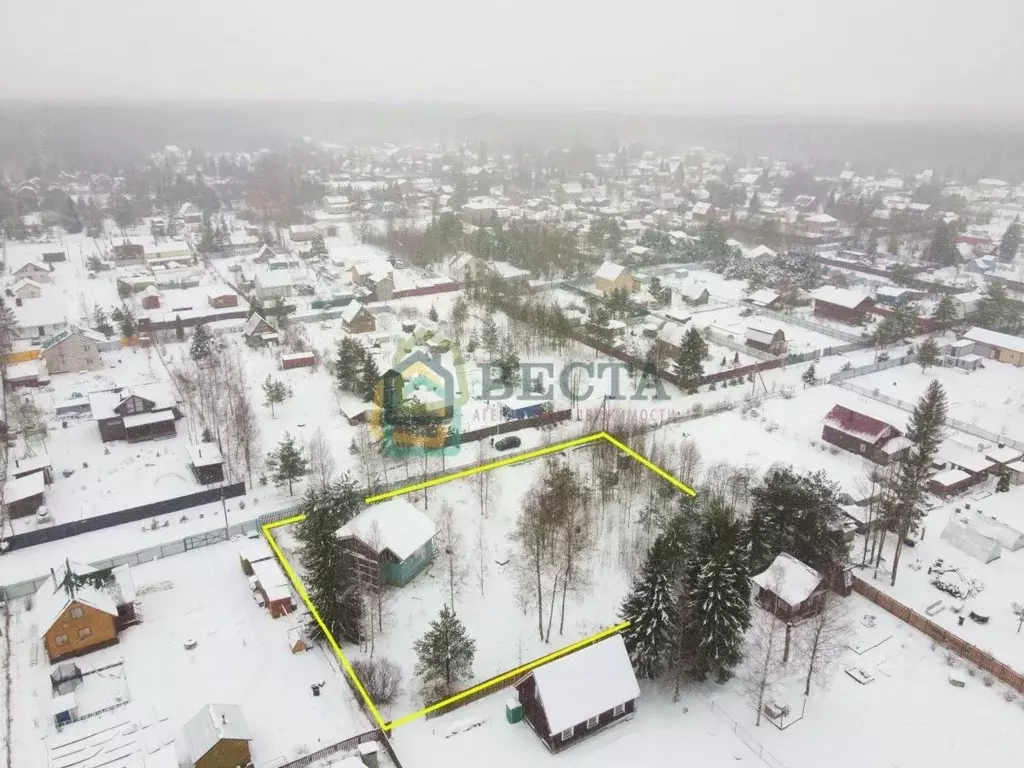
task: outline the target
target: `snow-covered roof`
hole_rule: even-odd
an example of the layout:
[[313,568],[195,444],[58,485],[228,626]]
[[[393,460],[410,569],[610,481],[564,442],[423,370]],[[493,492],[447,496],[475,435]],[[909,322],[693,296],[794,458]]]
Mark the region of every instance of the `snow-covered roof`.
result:
[[55,295],[46,295],[36,298],[29,298],[23,299],[22,303],[12,307],[19,328],[32,328],[38,326],[59,325],[67,322],[66,308],[66,301],[63,296]]
[[169,410],[156,410],[145,413],[127,415],[123,417],[123,424],[126,429],[152,424],[167,422],[175,419],[174,413]]
[[253,313],[249,318],[243,328],[242,332],[243,336],[251,336],[256,330],[260,323],[266,323],[269,327],[271,324],[258,313]]
[[4,487],[3,500],[5,504],[12,504],[44,493],[44,473],[39,471],[8,481]]
[[223,458],[216,444],[212,443],[203,443],[201,444],[188,446],[188,452],[191,464],[196,467],[218,465],[223,463]]
[[824,422],[832,428],[860,439],[869,439],[872,443],[876,443],[883,438],[900,434],[899,430],[892,425],[880,420],[840,405],[835,405],[825,417]]
[[825,213],[821,213],[806,217],[808,222],[824,224],[833,224],[837,222],[837,218]]
[[180,742],[183,756],[192,764],[196,763],[222,740],[241,740],[250,741],[252,737],[238,705],[208,704],[183,726]]
[[504,261],[487,262],[487,268],[500,277],[504,279],[512,279],[524,277],[529,277],[531,274],[529,270],[523,269]]
[[948,487],[955,485],[957,483],[970,479],[971,475],[960,469],[950,469],[937,473],[932,477],[932,481],[941,486]]
[[978,327],[973,327],[965,334],[963,338],[989,346],[1009,350],[1015,352],[1024,354],[1024,339],[1014,336]]
[[1001,464],[1007,464],[1015,461],[1024,456],[1024,452],[1007,446],[990,448],[985,451],[985,457]]
[[404,560],[433,538],[437,531],[435,523],[406,499],[396,498],[373,504],[337,530],[336,534],[338,538],[354,537],[379,553],[386,549],[391,551],[399,560]]
[[17,281],[12,288],[13,292],[16,293],[23,287],[33,287],[42,290],[43,286],[39,283],[29,278],[24,278]]
[[213,299],[236,295],[235,291],[226,285],[217,285],[207,289],[207,297]]
[[82,329],[74,325],[72,325],[43,341],[41,347],[43,351],[47,351],[55,347],[76,335],[80,335],[86,339],[99,343],[107,341],[107,337],[103,333],[89,329]]
[[550,735],[557,734],[617,706],[638,698],[640,693],[634,672],[621,636],[617,634],[606,639],[537,668],[532,673],[545,713]]
[[51,467],[51,461],[48,455],[45,451],[40,451],[34,455],[22,457],[10,455],[8,465],[9,475],[13,477],[16,474],[27,474]]
[[769,289],[762,289],[753,292],[744,300],[757,306],[767,306],[780,298],[778,293]]
[[819,573],[785,552],[778,555],[768,569],[752,577],[752,581],[759,587],[775,595],[789,606],[798,606],[812,595],[821,583],[821,577]]
[[699,202],[695,204],[691,210],[693,214],[698,215],[706,215],[711,211],[712,207],[711,203],[705,202]]
[[98,420],[117,416],[114,408],[131,396],[136,396],[154,402],[153,410],[159,411],[173,408],[177,403],[175,394],[168,384],[163,382],[153,383],[124,388],[119,392],[109,390],[89,393],[88,397],[93,419]]
[[748,259],[755,259],[767,256],[768,257],[773,258],[777,255],[772,249],[762,244],[752,249],[744,251],[743,255]]
[[249,560],[254,576],[265,593],[269,601],[273,602],[291,598],[289,580],[275,559],[264,559],[253,562]]
[[91,566],[70,562],[55,570],[55,576],[47,579],[37,590],[34,601],[38,621],[37,628],[40,638],[44,635],[71,604],[77,602],[113,616],[118,616],[117,605],[119,600],[123,603],[132,602],[135,597],[134,586],[131,586],[130,594],[131,600],[122,599],[117,594],[120,590],[120,582],[116,582],[113,588],[100,588],[88,585],[74,587],[72,596],[63,585],[69,565],[71,572],[79,576],[96,572]]
[[290,286],[292,283],[291,275],[288,270],[282,269],[257,269],[255,276],[255,280],[261,288],[273,288]]
[[870,298],[866,295],[858,292],[833,286],[822,286],[811,293],[812,298],[849,309],[854,309]]
[[272,550],[266,540],[262,538],[256,539],[245,539],[239,547],[239,553],[240,557],[250,564],[269,559],[274,557]]
[[765,344],[772,344],[776,331],[763,327],[751,326],[746,329],[745,335],[745,339],[756,343]]
[[614,282],[625,270],[625,267],[614,262],[609,261],[605,261],[597,271],[595,277],[598,279],[602,279]]
[[341,314],[341,318],[343,322],[348,323],[355,319],[359,312],[364,308],[362,304],[357,301],[353,301],[344,307]]

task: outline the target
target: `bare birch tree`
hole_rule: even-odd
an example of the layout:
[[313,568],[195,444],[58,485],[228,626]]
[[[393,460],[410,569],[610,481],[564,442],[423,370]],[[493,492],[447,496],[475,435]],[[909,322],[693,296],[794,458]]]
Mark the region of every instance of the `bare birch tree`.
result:
[[317,427],[310,438],[308,446],[311,481],[314,488],[322,489],[327,487],[332,480],[336,465],[331,448],[321,428]]
[[464,561],[463,541],[458,526],[453,506],[446,499],[441,505],[437,537],[434,544],[440,548],[441,557],[449,590],[450,606],[455,613],[455,599],[465,581],[467,570]]
[[[771,604],[768,610],[756,611],[754,624],[751,632],[748,636],[748,663],[745,669],[743,681],[745,691],[757,712],[755,725],[759,727],[764,709],[766,695],[778,677],[780,668],[777,651],[783,626],[781,621],[771,609]],[[770,592],[774,592],[780,580],[781,575],[772,573],[771,577]]]
[[802,626],[799,646],[807,661],[807,673],[805,681],[804,695],[808,697],[813,679],[822,687],[826,687],[833,666],[841,654],[850,631],[849,617],[843,601],[831,588],[833,581],[831,578],[821,598],[821,610]]

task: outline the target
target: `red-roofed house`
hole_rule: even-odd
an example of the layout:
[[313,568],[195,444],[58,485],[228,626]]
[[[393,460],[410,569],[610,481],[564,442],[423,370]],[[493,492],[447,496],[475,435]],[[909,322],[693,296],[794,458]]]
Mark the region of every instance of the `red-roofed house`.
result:
[[886,465],[902,456],[910,446],[910,442],[899,429],[887,423],[837,404],[825,417],[822,435],[823,440],[842,449],[862,456],[877,464]]

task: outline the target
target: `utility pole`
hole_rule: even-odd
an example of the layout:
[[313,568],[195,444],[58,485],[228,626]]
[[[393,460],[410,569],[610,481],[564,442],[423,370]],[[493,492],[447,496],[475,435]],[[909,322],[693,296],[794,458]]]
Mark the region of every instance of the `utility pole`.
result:
[[224,520],[225,540],[229,539],[228,538],[228,518],[227,514],[226,501],[224,493],[224,488],[223,483],[220,488],[220,499],[222,504],[222,508]]

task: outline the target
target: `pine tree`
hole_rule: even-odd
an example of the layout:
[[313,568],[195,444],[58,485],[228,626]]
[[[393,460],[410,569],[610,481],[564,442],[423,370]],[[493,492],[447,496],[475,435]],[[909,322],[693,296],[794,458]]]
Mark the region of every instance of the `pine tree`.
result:
[[482,344],[488,355],[492,360],[498,349],[498,333],[496,324],[493,315],[489,314],[485,316],[482,326],[481,335]]
[[507,387],[514,387],[519,383],[520,377],[520,360],[511,337],[507,337],[505,341],[500,359],[498,360],[499,374],[498,380]]
[[957,321],[957,313],[954,301],[951,296],[943,296],[938,303],[933,311],[932,318],[939,328],[947,328]]
[[210,358],[212,354],[212,338],[208,329],[204,323],[199,323],[194,330],[190,350],[190,356],[192,360],[198,363],[202,363]]
[[323,237],[319,234],[317,234],[312,241],[309,253],[309,258],[314,259],[322,259],[328,257],[328,251]]
[[933,337],[928,337],[922,342],[917,354],[917,361],[923,373],[929,366],[938,365],[940,357],[940,351],[937,343]]
[[175,315],[174,326],[176,340],[180,342],[184,340],[186,335],[184,326],[180,315]]
[[271,407],[272,413],[272,418],[276,418],[275,409],[275,405],[279,404],[291,396],[292,392],[290,388],[283,382],[273,378],[268,374],[262,385],[265,398],[265,404]]
[[137,328],[136,321],[131,309],[126,303],[122,303],[121,307],[115,309],[111,315],[112,319],[118,322],[120,332],[123,338],[133,338],[136,334]]
[[431,306],[428,312],[428,319],[433,322],[437,323],[439,319],[439,315],[437,311],[436,306],[432,305]]
[[999,258],[1003,261],[1012,261],[1019,250],[1024,239],[1024,231],[1021,224],[1019,215],[1017,216],[1004,233],[999,246]]
[[817,382],[816,367],[813,361],[804,372],[801,377],[802,380],[805,386],[812,386]]
[[296,446],[294,439],[287,431],[279,443],[277,448],[268,455],[266,463],[271,472],[271,476],[276,486],[281,487],[287,484],[289,491],[289,496],[293,494],[293,483],[308,473],[308,461]]
[[1010,299],[1004,284],[993,281],[989,281],[984,294],[980,300],[975,320],[978,325],[995,331],[1008,332],[1015,331],[1020,322],[1020,314],[1015,305]]
[[93,326],[95,330],[109,337],[114,334],[114,329],[109,320],[107,314],[103,308],[98,305],[94,308],[93,319]]
[[644,678],[656,678],[664,669],[672,642],[671,632],[675,621],[675,604],[672,574],[673,560],[670,543],[660,535],[648,553],[641,573],[634,582],[620,609],[620,618],[631,623],[621,634],[637,675]]
[[731,668],[738,664],[742,657],[741,651],[744,633],[750,624],[750,590],[743,548],[738,544],[698,560],[700,564],[691,585],[690,611],[697,640],[694,673],[699,680],[714,671],[720,683],[725,681]]
[[361,375],[366,352],[358,341],[348,336],[343,336],[338,344],[337,353],[334,363],[334,376],[339,389],[344,392],[352,393],[361,392]]
[[1001,472],[995,490],[997,493],[1008,492],[1010,489],[1010,478],[1008,472]]
[[676,362],[676,372],[682,381],[682,385],[688,389],[692,390],[696,388],[704,374],[703,361],[707,355],[707,345],[695,327],[691,327],[684,337],[680,352]]
[[942,267],[955,265],[959,260],[959,252],[956,247],[953,230],[949,224],[941,223],[937,226],[932,239],[926,249],[924,255],[925,259]]
[[372,402],[375,397],[377,383],[380,377],[380,372],[373,356],[368,350],[364,350],[363,357],[360,365],[359,374],[359,392],[364,402]]
[[453,305],[451,313],[451,320],[457,338],[461,336],[462,329],[469,316],[469,307],[464,297],[460,294],[456,299]]
[[418,659],[414,673],[422,679],[426,698],[450,696],[460,683],[472,675],[472,667],[475,654],[475,641],[469,637],[462,622],[446,604],[440,611],[437,619],[431,621],[430,627],[423,637],[413,644]]
[[898,478],[898,491],[895,495],[896,505],[890,520],[897,532],[896,547],[892,563],[892,584],[895,584],[899,560],[905,540],[917,526],[924,512],[923,503],[928,481],[932,473],[932,465],[944,436],[948,408],[944,389],[937,380],[933,380],[916,405],[908,422],[906,436],[913,445],[900,462]]
[[[357,514],[362,504],[355,482],[347,474],[338,481],[320,490],[310,489],[304,498],[302,509],[305,519],[297,526],[296,537],[300,546],[300,559],[309,596],[324,624],[337,641],[359,642],[362,638],[363,606],[352,556],[344,550],[336,535],[336,530]],[[322,630],[314,619],[308,627],[312,637],[317,640],[322,637]]]

